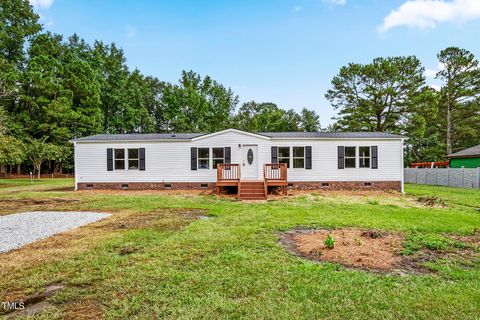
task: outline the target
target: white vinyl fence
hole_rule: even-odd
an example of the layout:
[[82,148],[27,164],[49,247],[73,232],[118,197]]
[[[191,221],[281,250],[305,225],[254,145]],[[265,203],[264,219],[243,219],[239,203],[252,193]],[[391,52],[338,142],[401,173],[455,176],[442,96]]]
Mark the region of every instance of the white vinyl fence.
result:
[[405,182],[408,183],[423,184],[455,187],[466,188],[480,188],[480,168],[476,168],[472,169],[468,168],[405,168]]

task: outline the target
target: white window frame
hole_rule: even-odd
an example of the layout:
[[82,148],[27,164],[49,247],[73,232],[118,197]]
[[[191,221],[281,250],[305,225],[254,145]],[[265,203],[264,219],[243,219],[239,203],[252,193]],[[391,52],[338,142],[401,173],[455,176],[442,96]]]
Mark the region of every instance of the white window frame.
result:
[[[358,153],[359,159],[359,168],[363,169],[367,169],[371,168],[372,162],[372,157],[371,146],[360,146],[358,147],[359,149]],[[367,156],[362,156],[362,154],[360,152],[361,148],[368,148],[369,152],[369,155]],[[362,166],[362,160],[364,160],[365,159],[369,159],[369,165],[367,166]]]
[[[357,167],[357,147],[355,146],[345,146],[344,149],[344,169],[356,169]],[[346,148],[352,148],[355,150],[355,154],[352,158],[352,156],[347,156]],[[347,167],[347,159],[354,159],[354,167]]]
[[[126,168],[129,170],[139,170],[140,166],[140,149],[138,148],[127,148],[126,151],[127,159],[126,164],[127,164]],[[137,158],[130,158],[129,150],[137,150]],[[130,161],[136,160],[137,162],[137,167],[135,168],[130,168]]]
[[[212,165],[212,169],[217,169],[217,167],[215,165],[215,161],[221,160],[223,162],[221,162],[222,164],[225,163],[225,147],[212,147],[211,150],[211,154],[212,162],[211,160]],[[221,158],[216,158],[214,157],[214,153],[213,149],[222,149],[223,157]]]
[[[114,148],[113,151],[113,157],[114,171],[119,170],[125,170],[126,168],[126,161],[127,155],[125,151],[125,148]],[[124,160],[123,161],[123,168],[117,168],[117,163],[116,165],[117,159],[116,152],[118,150],[123,150],[123,158],[117,160]]]
[[[305,169],[306,162],[305,159],[305,146],[294,146],[291,151],[292,157],[292,168],[295,169]],[[301,157],[295,156],[294,148],[302,148],[303,150],[303,156]],[[295,167],[295,159],[303,159],[303,167]]]
[[[198,147],[197,150],[197,168],[200,170],[208,170],[212,167],[210,167],[211,163],[211,156],[210,147]],[[204,149],[208,150],[208,157],[206,158],[200,158],[200,149]],[[206,168],[202,168],[200,165],[200,161],[202,160],[207,160],[208,162],[208,164]]]
[[[291,168],[291,163],[290,165],[291,159],[291,147],[287,146],[280,146],[276,147],[278,148],[277,160],[279,164],[282,163],[284,163],[279,160],[288,159],[287,166],[287,168]],[[280,150],[281,148],[288,149],[288,157],[281,157],[280,154]]]

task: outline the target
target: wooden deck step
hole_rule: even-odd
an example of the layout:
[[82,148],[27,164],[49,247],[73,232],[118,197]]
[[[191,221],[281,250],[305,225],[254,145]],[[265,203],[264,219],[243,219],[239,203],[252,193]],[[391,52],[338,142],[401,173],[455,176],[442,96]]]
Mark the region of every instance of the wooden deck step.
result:
[[241,183],[239,197],[242,200],[265,200],[266,198],[264,181],[241,181]]

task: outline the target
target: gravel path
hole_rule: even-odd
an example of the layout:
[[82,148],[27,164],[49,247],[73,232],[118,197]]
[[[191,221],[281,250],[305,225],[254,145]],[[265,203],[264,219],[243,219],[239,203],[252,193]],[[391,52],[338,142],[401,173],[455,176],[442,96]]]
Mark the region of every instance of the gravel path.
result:
[[105,218],[110,214],[93,212],[47,212],[39,211],[37,212],[29,212],[0,216],[0,253],[9,251],[13,249],[18,248],[35,241],[46,238],[55,234],[70,230]]

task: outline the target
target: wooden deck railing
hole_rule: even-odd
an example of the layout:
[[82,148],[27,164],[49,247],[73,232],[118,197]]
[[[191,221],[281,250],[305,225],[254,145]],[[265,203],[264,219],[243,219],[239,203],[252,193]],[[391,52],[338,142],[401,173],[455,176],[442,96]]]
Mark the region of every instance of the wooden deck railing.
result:
[[218,164],[217,167],[217,182],[228,181],[240,181],[241,176],[240,171],[240,165],[238,164],[222,163],[224,164]]
[[268,192],[268,187],[271,186],[281,187],[285,196],[287,193],[287,188],[288,184],[287,177],[287,164],[283,163],[278,164],[264,164],[264,178],[265,194],[269,193]]
[[277,164],[264,164],[264,180],[267,181],[287,181],[287,164],[283,163],[279,163]]

